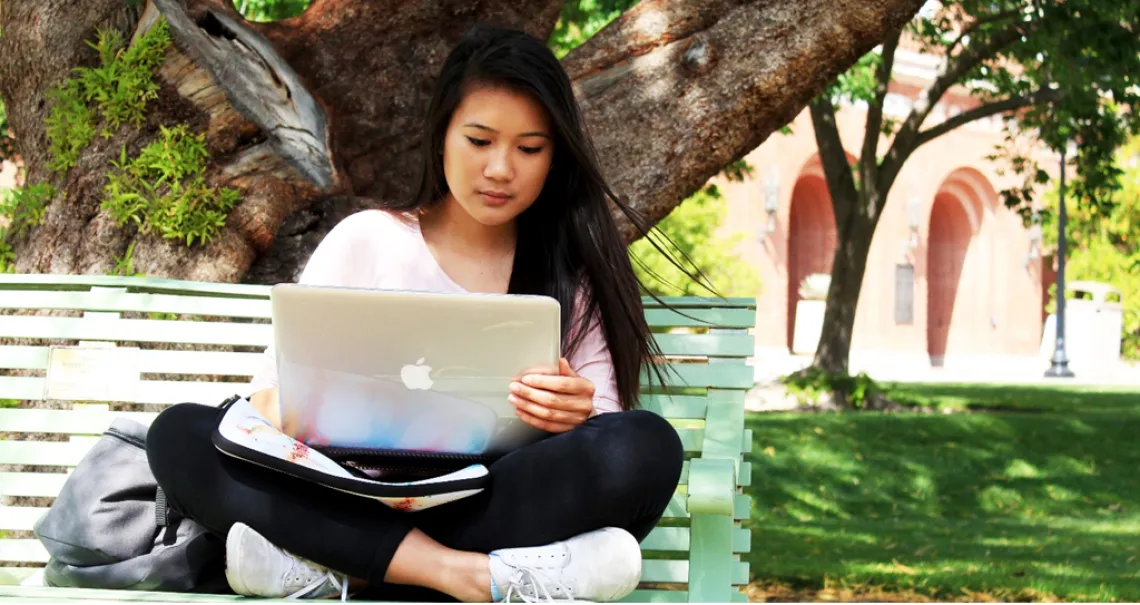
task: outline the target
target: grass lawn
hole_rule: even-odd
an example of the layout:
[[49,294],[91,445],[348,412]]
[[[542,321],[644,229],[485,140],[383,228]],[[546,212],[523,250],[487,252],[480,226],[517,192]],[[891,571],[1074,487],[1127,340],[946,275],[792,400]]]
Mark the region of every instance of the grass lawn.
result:
[[752,551],[749,557],[754,581],[796,589],[868,585],[946,599],[977,593],[1003,599],[1140,600],[1140,385],[1135,391],[971,385],[889,385],[892,398],[938,407],[995,411],[943,414],[750,414],[747,426],[753,430]]

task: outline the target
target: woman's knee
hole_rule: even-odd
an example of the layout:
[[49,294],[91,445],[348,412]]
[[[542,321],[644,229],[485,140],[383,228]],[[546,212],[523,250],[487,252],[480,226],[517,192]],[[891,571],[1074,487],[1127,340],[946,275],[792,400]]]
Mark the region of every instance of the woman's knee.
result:
[[148,430],[146,444],[147,457],[153,473],[161,485],[165,479],[187,472],[195,459],[200,459],[204,450],[212,447],[211,437],[217,418],[217,408],[196,404],[187,403],[172,406],[161,412],[154,420]]
[[675,489],[680,477],[684,455],[682,443],[675,429],[662,417],[652,412],[640,410],[608,414],[598,418],[600,431],[605,437],[605,447],[601,448],[599,462],[606,482],[617,489],[671,494]]

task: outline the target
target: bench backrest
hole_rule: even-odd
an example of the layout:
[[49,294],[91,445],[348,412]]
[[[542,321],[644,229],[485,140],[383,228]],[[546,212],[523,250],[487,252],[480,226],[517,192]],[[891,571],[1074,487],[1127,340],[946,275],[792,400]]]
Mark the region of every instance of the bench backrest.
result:
[[[47,554],[29,530],[58,492],[71,469],[118,414],[149,423],[164,405],[187,401],[214,404],[235,393],[243,393],[271,338],[269,288],[264,286],[96,276],[0,275],[0,497],[0,584],[17,584],[34,577]],[[631,599],[662,601],[741,600],[733,586],[748,583],[748,567],[738,556],[750,549],[750,534],[738,523],[749,515],[749,501],[739,490],[751,477],[741,454],[750,450],[751,439],[743,425],[744,392],[753,384],[752,368],[744,362],[753,352],[754,305],[753,300],[667,299],[680,313],[646,299],[646,316],[670,365],[670,387],[644,391],[643,405],[669,419],[677,428],[690,458],[730,459],[735,470],[731,527],[709,521],[724,530],[709,530],[703,539],[687,507],[690,459],[676,494],[660,524],[642,544],[645,555],[643,586]]]

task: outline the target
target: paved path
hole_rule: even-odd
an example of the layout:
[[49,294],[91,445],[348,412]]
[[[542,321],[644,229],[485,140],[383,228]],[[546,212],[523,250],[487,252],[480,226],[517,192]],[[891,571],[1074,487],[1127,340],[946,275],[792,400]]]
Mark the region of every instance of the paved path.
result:
[[[1067,379],[1047,378],[1043,375],[1049,366],[1049,359],[1034,357],[1000,356],[971,356],[948,361],[945,368],[932,368],[926,356],[891,354],[864,354],[854,353],[851,362],[851,373],[865,372],[876,380],[907,382],[952,382],[1014,384],[1067,384],[1085,386],[1135,386],[1140,390],[1140,364],[1131,361],[1088,367],[1076,362],[1071,365],[1076,377]],[[791,356],[785,352],[758,350],[754,362],[756,379],[759,384],[767,384],[779,377],[807,366],[811,361],[811,356]]]

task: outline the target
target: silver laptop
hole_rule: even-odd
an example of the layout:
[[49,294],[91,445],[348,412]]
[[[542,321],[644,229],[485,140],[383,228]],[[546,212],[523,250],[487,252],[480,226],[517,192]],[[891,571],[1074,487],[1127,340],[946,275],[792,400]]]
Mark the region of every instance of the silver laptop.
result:
[[507,399],[511,380],[536,367],[557,368],[560,351],[560,306],[554,298],[536,296],[429,293],[283,284],[272,287],[271,298],[283,432],[310,446],[352,449],[497,456],[549,435],[519,420]]

